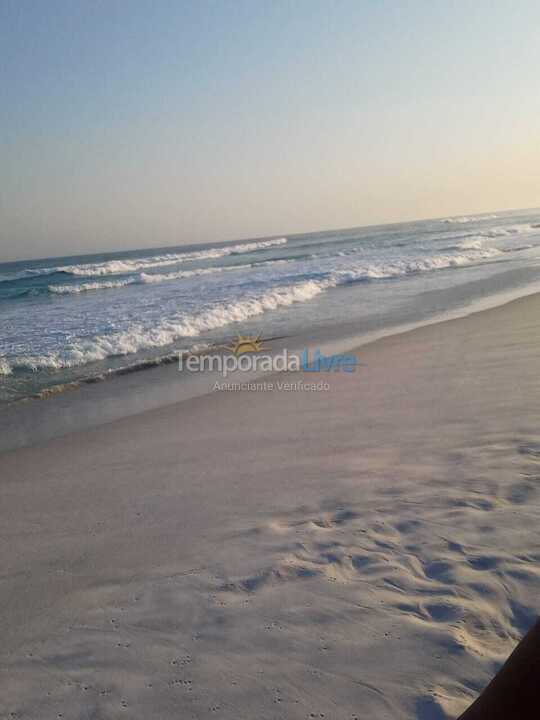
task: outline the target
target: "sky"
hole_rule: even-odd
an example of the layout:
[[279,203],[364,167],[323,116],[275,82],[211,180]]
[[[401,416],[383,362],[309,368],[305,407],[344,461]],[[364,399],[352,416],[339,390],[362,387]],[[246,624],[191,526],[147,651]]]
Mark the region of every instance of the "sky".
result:
[[540,93],[538,88],[540,5],[536,0],[491,1],[279,0],[46,0],[0,0],[0,260],[218,241],[515,208],[540,207]]

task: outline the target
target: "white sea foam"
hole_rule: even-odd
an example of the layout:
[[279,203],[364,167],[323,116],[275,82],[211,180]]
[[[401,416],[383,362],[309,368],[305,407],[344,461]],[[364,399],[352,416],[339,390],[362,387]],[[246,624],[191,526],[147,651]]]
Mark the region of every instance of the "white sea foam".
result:
[[374,264],[356,267],[352,269],[338,270],[334,275],[342,278],[340,283],[347,282],[346,278],[350,278],[349,282],[364,279],[382,279],[461,266],[471,264],[486,259],[493,259],[502,254],[497,248],[486,248],[484,249],[472,249],[469,253],[453,254],[444,254],[410,260],[402,260],[378,265]]
[[195,270],[180,271],[169,273],[160,274],[156,273],[151,274],[141,273],[140,278],[141,282],[152,284],[181,279],[185,279],[203,275],[218,274],[228,271],[233,271],[245,269],[252,267],[249,263],[244,265],[240,265],[221,267],[200,268]]
[[220,267],[218,268],[205,268],[189,271],[189,270],[163,274],[149,274],[142,272],[137,276],[121,280],[99,281],[68,285],[48,285],[48,291],[54,294],[64,295],[77,294],[85,292],[107,289],[116,289],[140,283],[147,284],[159,283],[179,279],[189,278],[201,275],[220,273],[226,270],[233,270],[245,267],[251,267],[248,265],[243,266],[233,266],[229,268]]
[[290,259],[284,259],[268,260],[260,262],[225,266],[220,266],[172,272],[170,273],[154,273],[148,274],[143,272],[139,275],[141,282],[146,283],[157,283],[181,279],[185,279],[205,275],[218,274],[226,272],[232,272],[281,264],[287,264],[294,262],[294,258]]
[[106,335],[101,335],[89,340],[80,340],[67,345],[62,351],[39,356],[18,357],[12,360],[12,366],[31,370],[68,368],[106,359],[110,357],[127,355],[143,350],[167,346],[181,338],[197,336],[204,332],[225,326],[231,323],[240,322],[273,309],[309,300],[331,284],[329,281],[308,281],[291,286],[277,287],[260,295],[227,304],[218,304],[198,314],[181,314],[162,321],[153,327],[145,327],[142,323],[134,324],[126,330]]
[[193,261],[219,258],[234,255],[254,252],[286,244],[288,239],[283,237],[266,240],[256,241],[217,248],[180,253],[169,253],[139,258],[119,260],[113,260],[96,263],[87,263],[71,265],[54,266],[42,268],[30,268],[9,274],[0,275],[0,282],[11,282],[16,280],[62,273],[78,276],[97,276],[132,273],[156,267],[168,266]]
[[219,274],[225,272],[231,272],[274,264],[279,264],[291,262],[291,260],[269,260],[257,263],[202,268],[164,273],[149,273],[141,272],[136,276],[120,280],[98,281],[66,285],[48,285],[48,291],[54,294],[66,295],[106,289],[116,289],[135,284],[155,284],[169,281],[193,278],[197,276]]
[[[508,226],[491,228],[473,233],[457,236],[453,239],[460,241],[447,249],[452,250],[479,250],[484,248],[486,240],[493,239],[514,238],[512,237],[533,234],[538,234],[540,227],[526,223]],[[530,245],[515,247],[508,245],[503,252],[511,252],[534,246]]]
[[129,278],[129,279],[114,281],[92,282],[70,285],[48,285],[48,291],[54,294],[77,294],[83,292],[105,289],[111,289],[118,288],[133,284],[136,282],[136,278]]
[[12,368],[8,361],[4,358],[0,358],[0,375],[6,376],[12,374]]
[[171,253],[143,258],[120,260],[113,260],[100,263],[62,266],[54,269],[55,271],[84,276],[99,276],[113,274],[125,274],[145,270],[150,268],[168,266],[193,261],[218,258],[262,250],[287,243],[287,238],[278,238],[269,240],[245,243],[224,247],[184,253]]
[[457,244],[456,247],[458,249],[470,250],[471,249],[476,250],[480,250],[483,248],[485,240],[483,238],[475,237],[474,236],[469,238],[465,239]]
[[448,224],[463,224],[467,223],[471,221],[471,218],[467,217],[463,216],[465,217],[452,218],[448,218],[442,221]]

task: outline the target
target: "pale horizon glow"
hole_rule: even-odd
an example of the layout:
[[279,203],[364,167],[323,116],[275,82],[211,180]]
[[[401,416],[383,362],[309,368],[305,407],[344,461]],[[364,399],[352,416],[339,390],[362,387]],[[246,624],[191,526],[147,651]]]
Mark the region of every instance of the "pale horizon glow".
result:
[[0,261],[271,236],[540,206],[540,96],[538,88],[540,6],[536,2],[480,2],[394,4],[369,2],[302,0],[294,3],[198,2],[97,0],[92,2],[5,0],[0,9],[3,57],[0,74],[2,84],[0,182]]

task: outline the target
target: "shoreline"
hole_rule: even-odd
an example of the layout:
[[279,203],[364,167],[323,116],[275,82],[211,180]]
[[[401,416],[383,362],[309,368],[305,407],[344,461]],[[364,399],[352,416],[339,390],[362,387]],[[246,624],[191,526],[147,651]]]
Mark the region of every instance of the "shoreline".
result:
[[[152,360],[143,360],[140,364],[121,367],[109,373],[49,387],[34,395],[3,405],[0,409],[0,453],[45,442],[69,433],[88,429],[211,393],[220,376],[216,373],[205,373],[195,377],[178,373],[172,366],[177,365],[178,353],[174,353]],[[540,284],[536,283],[523,288],[501,291],[490,296],[478,298],[464,306],[423,319],[360,333],[346,324],[335,328],[316,329],[314,333],[267,339],[271,351],[278,352],[285,347],[283,340],[287,341],[289,350],[321,348],[327,354],[350,352],[354,353],[383,339],[416,331],[422,328],[446,323],[489,311],[540,294]],[[238,383],[268,377],[271,373],[236,373]],[[219,348],[220,344],[202,348],[200,353],[207,353]]]

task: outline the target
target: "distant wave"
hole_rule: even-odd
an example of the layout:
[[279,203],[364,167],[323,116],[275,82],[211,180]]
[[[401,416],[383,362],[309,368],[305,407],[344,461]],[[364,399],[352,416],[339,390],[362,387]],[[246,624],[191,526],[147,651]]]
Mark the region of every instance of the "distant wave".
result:
[[455,237],[456,239],[479,238],[490,238],[507,237],[515,235],[527,234],[531,233],[538,234],[538,230],[540,229],[540,225],[538,225],[527,223],[517,224],[476,230],[472,232],[448,237]]
[[75,294],[106,289],[116,289],[136,284],[152,284],[181,279],[185,279],[202,275],[213,274],[220,273],[227,270],[236,270],[251,267],[251,265],[209,268],[201,268],[196,270],[190,271],[189,270],[163,274],[147,274],[143,272],[137,276],[115,281],[98,281],[67,285],[48,285],[48,291],[54,294],[64,295]]
[[[257,263],[229,266],[221,266],[178,271],[166,273],[146,273],[142,272],[137,276],[116,280],[94,281],[85,283],[65,285],[48,285],[48,291],[54,294],[67,295],[106,289],[116,289],[137,284],[155,284],[209,275],[238,271],[275,265],[291,264],[294,259],[270,260]],[[359,271],[364,279],[375,279],[393,277],[400,275],[465,264],[472,261],[491,258],[501,252],[492,248],[482,249],[483,240],[478,238],[474,240],[466,240],[454,246],[450,246],[447,250],[481,250],[480,254],[447,256],[434,256],[408,261],[398,261],[381,265],[369,265],[368,269]],[[347,257],[356,253],[352,251],[338,251],[333,257]],[[313,254],[309,259],[331,259],[332,255],[324,256]],[[324,268],[314,271],[315,277],[325,272]]]
[[141,282],[151,284],[165,282],[180,279],[185,279],[203,275],[218,274],[224,272],[241,270],[251,268],[252,264],[243,264],[245,265],[240,265],[221,267],[200,268],[195,270],[189,271],[190,270],[161,274],[151,274],[141,273],[140,278]]
[[[22,290],[14,294],[12,298],[49,293],[56,295],[72,295],[103,290],[118,289],[135,285],[154,284],[228,272],[243,271],[252,268],[258,269],[274,265],[285,265],[294,264],[297,259],[293,258],[263,260],[259,262],[225,266],[219,266],[189,270],[181,270],[165,273],[149,273],[143,272],[124,278],[65,284],[51,284],[45,287],[39,287]],[[463,236],[459,242],[444,249],[459,254],[430,256],[411,260],[399,260],[378,265],[372,264],[359,271],[351,270],[360,274],[364,279],[381,279],[447,267],[457,266],[493,257],[504,252],[527,249],[529,245],[502,251],[495,248],[485,248],[486,234],[473,234]],[[353,249],[323,255],[313,254],[306,258],[312,260],[330,260],[334,258],[346,258],[358,253]],[[313,269],[314,278],[326,271],[325,267]],[[504,234],[510,234],[512,230],[506,229]],[[267,281],[272,282],[270,274]],[[461,251],[472,251],[465,254]],[[237,249],[242,246],[233,246]],[[331,272],[331,267],[326,272]]]
[[[209,259],[245,254],[283,245],[288,242],[287,238],[275,238],[275,239],[239,244],[223,247],[185,253],[173,253],[129,260],[113,260],[97,263],[91,263],[40,268],[29,268],[9,274],[0,274],[0,283],[7,283],[53,275],[75,278],[97,278],[105,276],[103,280],[90,280],[76,284],[64,282],[53,282],[46,288],[36,287],[14,294],[12,298],[38,294],[45,292],[60,295],[68,295],[97,290],[120,288],[139,283],[156,283],[243,268],[239,265],[229,267],[180,270],[161,273],[151,271],[158,268]],[[527,234],[539,234],[540,224],[523,223],[519,224],[482,229],[475,232],[449,237],[456,243],[444,249],[448,251],[478,249],[483,248],[483,240],[490,238],[494,239]],[[302,256],[253,262],[250,266],[257,267],[273,263],[291,263],[303,258],[311,260],[362,254],[366,251],[363,245],[355,248],[330,250],[320,253],[313,253]],[[131,275],[131,277],[112,279],[104,279],[111,275]],[[396,243],[396,247],[403,247],[405,243]],[[457,222],[464,218],[450,219]],[[478,220],[483,218],[469,218]]]
[[442,222],[449,224],[464,224],[472,222],[478,222],[493,219],[497,219],[498,215],[491,214],[490,215],[474,216],[470,217],[466,216],[450,218],[444,219]]
[[69,285],[49,285],[47,289],[50,293],[62,295],[67,294],[76,294],[84,292],[105,289],[111,289],[118,288],[133,284],[137,282],[136,278],[129,278],[124,280],[113,281],[93,282]]
[[[478,250],[483,248],[486,240],[501,238],[510,238],[517,235],[538,234],[540,225],[534,225],[526,223],[511,226],[490,228],[471,233],[454,236],[449,237],[456,243],[445,248],[448,251],[466,249],[464,250],[474,249]],[[531,247],[531,245],[516,247],[508,247],[500,252],[513,252]]]
[[15,282],[19,280],[26,280],[44,275],[54,274],[58,270],[54,268],[30,268],[12,273],[0,275],[0,283],[6,283]]
[[457,237],[480,237],[491,238],[511,236],[517,234],[537,233],[540,228],[539,224],[522,223],[513,225],[489,227],[485,229],[479,229],[466,234],[462,234]]
[[488,259],[493,259],[502,254],[497,248],[487,248],[485,249],[471,249],[471,252],[451,255],[447,254],[434,255],[430,257],[399,261],[377,265],[370,265],[348,270],[339,270],[334,273],[343,280],[338,284],[366,279],[387,279],[407,275],[455,267],[460,267]]
[[234,255],[258,251],[287,243],[287,238],[276,238],[278,239],[239,244],[231,246],[184,253],[174,253],[130,260],[113,260],[101,263],[64,266],[53,269],[58,272],[63,272],[74,275],[91,276],[97,276],[113,274],[125,274],[155,267],[180,264],[184,262],[225,257],[229,255]]
[[[469,249],[481,250],[484,246],[486,238],[473,236],[469,239],[466,239],[454,246],[452,246],[448,249],[460,249],[471,250]],[[526,244],[525,245],[513,246],[498,250],[499,253],[504,253],[517,252],[535,247],[533,244]],[[489,250],[494,250],[495,248],[486,249]]]
[[121,280],[99,281],[66,285],[49,285],[47,289],[49,293],[64,295],[107,289],[115,289],[137,284],[156,284],[176,280],[193,278],[198,276],[218,274],[225,272],[231,272],[248,269],[254,267],[260,267],[269,264],[283,262],[288,262],[287,260],[281,261],[278,260],[259,263],[203,268],[165,273],[153,273],[149,274],[142,272],[135,276]]
[[127,274],[152,268],[171,265],[200,260],[219,258],[234,255],[254,252],[286,244],[289,240],[285,237],[239,244],[230,246],[183,253],[170,253],[140,258],[120,260],[113,260],[97,263],[90,263],[39,268],[29,268],[9,274],[0,275],[0,282],[12,282],[42,276],[58,274],[64,274],[87,277],[120,274]]
[[479,235],[490,238],[503,237],[519,234],[525,234],[538,231],[538,226],[526,223],[527,224],[520,224],[497,228],[493,228],[480,232]]
[[219,272],[223,269],[210,268],[194,271],[187,271],[164,274],[149,274],[141,273],[137,276],[122,280],[98,281],[66,285],[49,285],[47,289],[49,293],[60,295],[68,295],[110,289],[117,289],[136,284],[153,283],[157,283],[169,280],[185,278],[207,273]]

